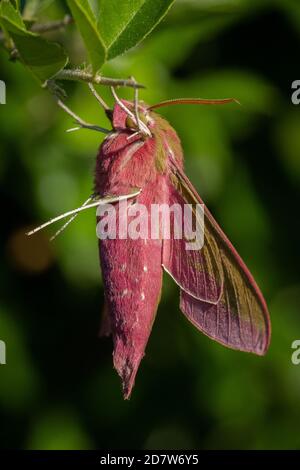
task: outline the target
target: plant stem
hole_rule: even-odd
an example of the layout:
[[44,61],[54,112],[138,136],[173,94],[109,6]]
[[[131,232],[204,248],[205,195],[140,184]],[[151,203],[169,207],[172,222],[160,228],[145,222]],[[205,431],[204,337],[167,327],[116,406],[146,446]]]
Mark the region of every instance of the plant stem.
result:
[[81,81],[89,83],[98,84],[115,87],[119,86],[126,87],[140,88],[144,88],[144,86],[131,79],[119,79],[104,77],[98,73],[94,74],[90,72],[84,70],[76,69],[63,69],[52,79],[59,80],[64,80]]
[[[117,79],[104,77],[98,73],[94,74],[85,70],[75,69],[63,69],[52,79],[63,80],[81,81],[89,83],[116,87],[121,86],[121,87],[144,88],[144,86],[138,83],[133,79]],[[73,23],[73,18],[69,15],[65,15],[64,19],[45,23],[36,23],[31,26],[30,31],[36,33],[44,33],[54,31]],[[15,60],[19,58],[19,55],[17,49],[13,48],[9,50],[11,60]],[[4,43],[5,39],[4,32],[0,31],[0,43]]]
[[65,15],[65,17],[61,20],[54,21],[46,23],[34,23],[30,29],[31,32],[40,33],[44,33],[54,31],[60,29],[69,25],[73,23],[74,22],[73,18],[69,15]]

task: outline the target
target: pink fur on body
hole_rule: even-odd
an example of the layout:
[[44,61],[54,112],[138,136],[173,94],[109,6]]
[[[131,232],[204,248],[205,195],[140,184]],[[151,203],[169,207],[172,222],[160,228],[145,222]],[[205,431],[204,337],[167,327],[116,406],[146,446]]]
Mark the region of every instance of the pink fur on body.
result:
[[[108,239],[99,241],[100,260],[103,276],[107,312],[102,330],[104,334],[112,333],[114,345],[113,359],[115,367],[122,379],[124,397],[129,399],[139,365],[144,353],[155,317],[161,294],[163,268],[169,273],[180,288],[181,296],[180,308],[193,325],[210,337],[228,347],[261,355],[266,352],[270,341],[270,322],[265,300],[248,269],[205,206],[205,241],[202,250],[188,252],[184,248],[185,240],[175,240],[171,229],[171,240],[151,239],[150,220],[147,220],[150,236],[145,239]],[[134,132],[129,126],[126,112],[116,103],[112,119],[113,129],[101,146],[97,157],[95,177],[95,190],[101,196],[119,196],[129,194],[139,188],[142,192],[135,198],[135,202],[145,205],[150,215],[152,204],[168,204],[203,203],[183,171],[183,157],[179,139],[173,128],[144,105],[139,105],[140,111],[147,120],[147,124],[152,133],[152,137],[141,138],[140,134],[128,139]],[[115,203],[117,213],[122,209],[120,203]],[[124,102],[128,106],[132,108],[132,103]]]

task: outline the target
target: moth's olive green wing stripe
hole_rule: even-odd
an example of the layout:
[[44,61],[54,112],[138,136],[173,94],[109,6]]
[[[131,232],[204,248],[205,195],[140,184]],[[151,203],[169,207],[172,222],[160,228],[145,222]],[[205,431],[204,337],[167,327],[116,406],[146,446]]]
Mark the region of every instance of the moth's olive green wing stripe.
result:
[[[205,240],[211,253],[210,260],[215,255],[214,261],[219,265],[221,259],[224,282],[222,294],[218,303],[214,305],[190,296],[187,292],[182,292],[181,307],[188,318],[202,331],[212,338],[227,346],[240,350],[263,354],[267,351],[270,341],[271,331],[269,315],[265,301],[256,283],[248,269],[234,248],[205,206]],[[173,162],[172,166],[174,173],[178,178],[177,185],[179,191],[184,194],[187,202],[203,203],[200,197],[180,168]]]
[[[196,226],[196,230],[201,232],[198,239],[201,239],[204,231],[204,246],[200,249],[187,249],[187,242],[183,235],[179,240],[174,236],[175,230],[172,226],[170,240],[166,239],[163,240],[163,267],[172,277],[179,286],[182,289],[191,296],[203,301],[214,304],[218,303],[222,295],[224,279],[223,273],[221,253],[215,239],[210,232],[206,230],[204,218],[204,225],[197,211],[196,205],[199,204],[179,180],[175,173],[169,182],[169,204],[170,208],[175,204],[182,208],[182,213],[185,212],[184,204],[188,204],[192,209],[192,213]],[[182,224],[182,236],[185,232],[185,224],[186,220],[184,216],[178,221]]]

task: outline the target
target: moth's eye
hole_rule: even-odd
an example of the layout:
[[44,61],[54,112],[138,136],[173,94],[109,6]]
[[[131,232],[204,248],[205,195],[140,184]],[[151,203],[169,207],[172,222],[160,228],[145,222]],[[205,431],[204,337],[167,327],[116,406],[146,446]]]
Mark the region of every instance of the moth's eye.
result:
[[126,119],[126,127],[129,128],[136,128],[136,124],[135,123],[132,119],[132,118],[128,116]]
[[155,121],[153,118],[151,118],[149,114],[145,114],[145,119],[146,125],[154,125]]

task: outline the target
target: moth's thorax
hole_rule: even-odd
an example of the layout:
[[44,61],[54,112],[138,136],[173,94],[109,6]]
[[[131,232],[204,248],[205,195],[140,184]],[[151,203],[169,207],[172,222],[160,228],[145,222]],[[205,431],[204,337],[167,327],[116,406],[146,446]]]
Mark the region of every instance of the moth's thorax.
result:
[[[166,120],[159,115],[149,110],[147,105],[139,103],[139,117],[151,132],[151,136],[144,136],[137,133],[136,125],[127,113],[117,103],[113,111],[112,120],[113,130],[105,139],[100,148],[97,158],[95,181],[96,191],[102,195],[109,194],[125,194],[134,187],[142,188],[149,183],[155,182],[159,176],[167,175],[170,170],[170,160],[176,160],[182,167],[182,151],[180,141],[175,131]],[[126,107],[133,112],[133,103],[124,101]]]

